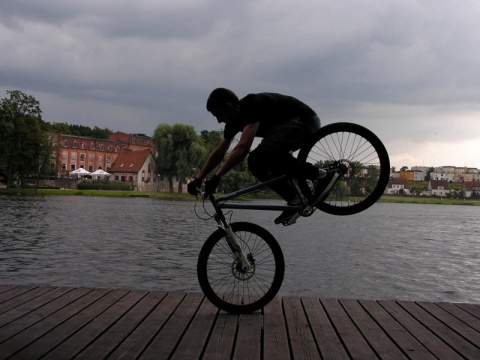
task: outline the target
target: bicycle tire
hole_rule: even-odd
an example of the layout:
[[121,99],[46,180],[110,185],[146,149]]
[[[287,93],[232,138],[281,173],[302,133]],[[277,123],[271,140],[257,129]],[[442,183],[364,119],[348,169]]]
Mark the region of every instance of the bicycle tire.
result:
[[203,245],[198,258],[197,267],[197,274],[200,285],[205,295],[214,305],[223,310],[234,314],[250,313],[260,309],[269,303],[275,296],[282,285],[285,269],[284,257],[280,246],[273,235],[263,228],[255,224],[246,222],[231,223],[232,229],[248,259],[254,266],[245,273],[238,271],[235,260],[225,238],[226,233],[223,229],[219,229],[212,233]]
[[[374,133],[362,126],[356,124],[343,122],[330,124],[318,130],[312,139],[301,148],[298,155],[300,161],[309,162],[319,167],[327,167],[332,164],[343,164],[347,170],[333,187],[326,198],[316,204],[317,208],[326,213],[337,215],[349,215],[361,212],[375,203],[385,191],[389,179],[390,169],[390,163],[388,154],[384,145]],[[304,196],[311,202],[315,201],[312,195],[312,182],[305,179],[297,179],[300,188]]]

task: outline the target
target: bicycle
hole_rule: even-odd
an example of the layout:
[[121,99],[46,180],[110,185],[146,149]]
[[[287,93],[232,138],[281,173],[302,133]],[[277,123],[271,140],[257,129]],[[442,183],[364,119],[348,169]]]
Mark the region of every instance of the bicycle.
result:
[[[327,172],[320,196],[315,199],[312,190],[312,182],[303,178],[292,178],[282,176],[218,197],[211,195],[202,199],[210,201],[215,211],[213,217],[220,227],[209,236],[200,251],[197,264],[197,274],[200,286],[206,297],[218,308],[231,313],[249,313],[260,309],[269,303],[279,291],[284,278],[285,264],[282,249],[273,235],[261,226],[246,222],[229,223],[222,209],[274,210],[278,211],[293,210],[298,213],[284,225],[291,225],[300,217],[311,216],[316,209],[335,215],[349,215],[363,211],[375,203],[383,193],[388,183],[390,168],[388,153],[384,146],[377,136],[369,130],[359,125],[350,123],[335,123],[323,127],[316,132],[313,137],[302,146],[297,155],[297,160],[310,162]],[[295,188],[302,204],[297,206],[241,203],[228,203],[231,199],[263,189],[278,181],[289,181]]]

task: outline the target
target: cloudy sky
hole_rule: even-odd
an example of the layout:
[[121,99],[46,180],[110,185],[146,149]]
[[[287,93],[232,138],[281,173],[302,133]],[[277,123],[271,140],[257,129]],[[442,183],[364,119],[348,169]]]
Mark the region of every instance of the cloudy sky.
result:
[[221,129],[205,108],[205,101],[212,89],[219,86],[231,88],[241,97],[249,93],[267,91],[285,93],[299,98],[316,110],[324,124],[341,121],[354,122],[368,127],[384,141],[394,166],[434,166],[447,165],[480,167],[480,1],[420,0],[244,0],[240,1],[222,0],[1,0],[0,5],[0,98],[7,97],[6,90],[18,89],[39,99],[45,121],[102,127],[117,131],[152,134],[159,123],[184,123],[194,125],[197,131]]

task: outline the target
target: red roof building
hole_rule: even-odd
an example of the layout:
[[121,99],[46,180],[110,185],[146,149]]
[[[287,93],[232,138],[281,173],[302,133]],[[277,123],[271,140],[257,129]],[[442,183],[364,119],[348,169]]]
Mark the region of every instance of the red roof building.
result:
[[133,187],[134,187],[139,191],[157,191],[157,175],[155,161],[153,156],[149,149],[146,149],[142,151],[123,151],[118,155],[109,172],[114,176],[114,181],[131,182]]

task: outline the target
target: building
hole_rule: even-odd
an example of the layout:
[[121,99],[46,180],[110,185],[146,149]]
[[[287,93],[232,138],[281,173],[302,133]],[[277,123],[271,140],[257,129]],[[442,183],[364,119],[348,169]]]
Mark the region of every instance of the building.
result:
[[424,166],[415,166],[411,168],[411,170],[413,173],[413,180],[416,181],[425,181],[427,175],[429,171],[429,168]]
[[474,181],[470,182],[465,182],[463,185],[463,191],[465,198],[469,198],[473,196],[479,196],[480,194],[480,182]]
[[73,171],[79,168],[83,168],[92,172],[98,169],[102,169],[108,172],[112,164],[123,149],[123,143],[118,141],[77,136],[61,134],[58,134],[58,151],[57,172],[58,176],[67,176],[69,172]]
[[125,150],[136,151],[142,151],[145,149],[149,149],[152,154],[155,155],[155,148],[151,138],[144,134],[128,134],[120,132],[115,132],[109,136],[109,140],[117,141],[123,144]]
[[410,194],[410,190],[408,184],[408,180],[403,178],[391,178],[389,181],[388,186],[387,184],[386,194],[391,195],[408,195]]
[[57,175],[60,177],[68,176],[68,173],[79,168],[83,168],[91,172],[100,169],[110,172],[111,167],[121,152],[126,151],[140,151],[149,150],[153,155],[155,151],[151,138],[142,134],[128,134],[117,132],[110,135],[109,139],[101,139],[61,134],[56,135],[58,139],[57,166]]
[[449,172],[431,172],[430,175],[430,179],[438,181],[442,181],[453,182],[456,180],[456,176],[455,173]]
[[427,189],[428,195],[443,197],[445,197],[449,196],[450,192],[450,187],[448,181],[444,180],[435,180],[431,179],[429,182]]
[[142,151],[123,151],[118,155],[109,172],[113,175],[113,181],[130,182],[133,188],[139,191],[157,191],[157,176],[155,160],[149,149],[145,149]]

